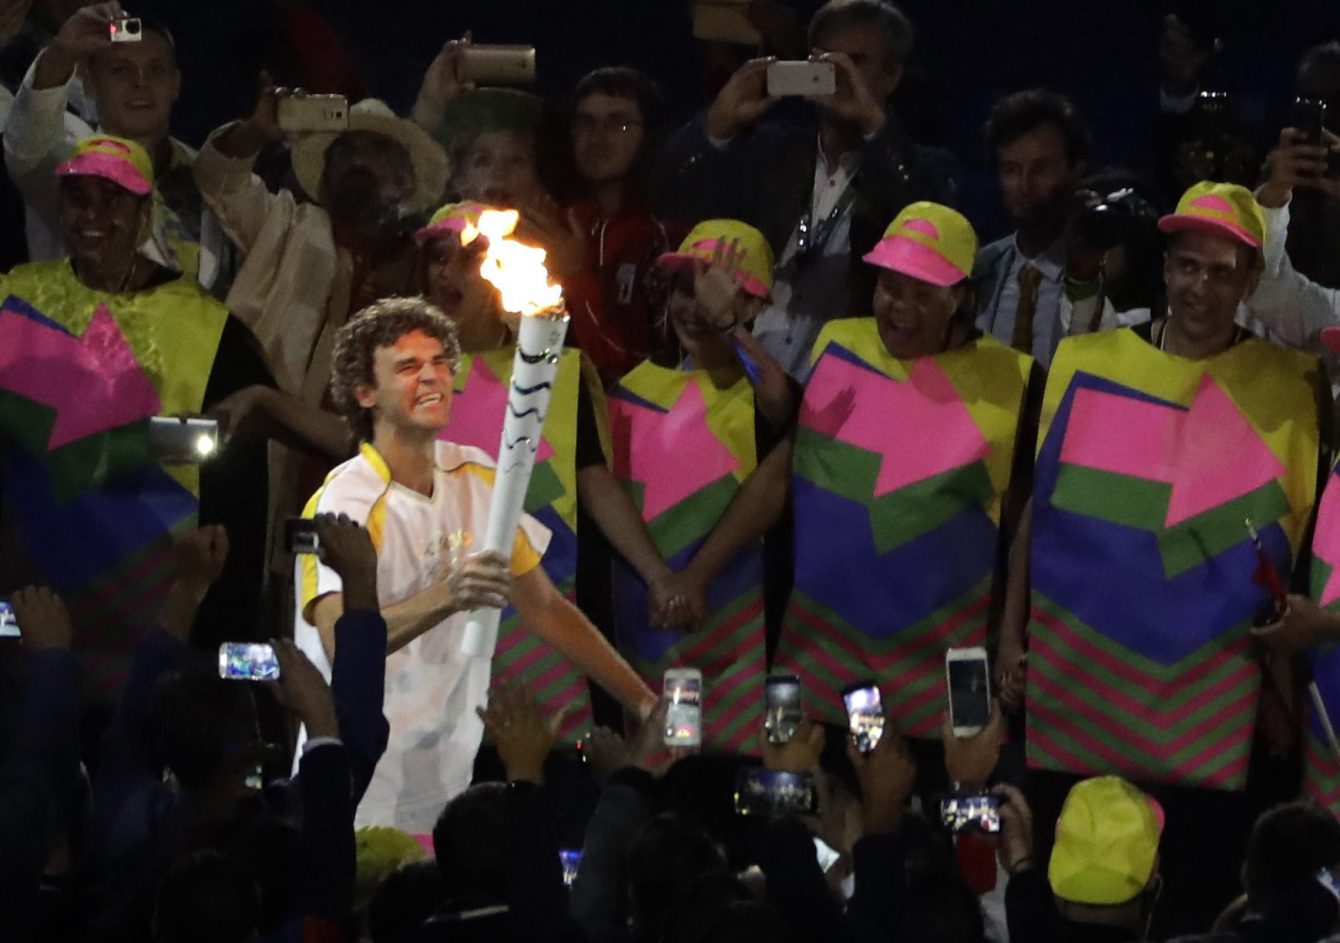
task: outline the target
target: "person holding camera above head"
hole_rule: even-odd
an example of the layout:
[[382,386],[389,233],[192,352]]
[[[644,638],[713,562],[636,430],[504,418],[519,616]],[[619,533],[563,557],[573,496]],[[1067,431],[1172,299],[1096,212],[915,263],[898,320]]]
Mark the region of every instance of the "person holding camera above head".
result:
[[65,130],[65,109],[77,68],[97,112],[99,132],[136,141],[149,155],[154,172],[151,224],[144,234],[146,255],[157,263],[176,270],[222,299],[233,275],[233,251],[216,218],[203,204],[191,171],[196,152],[170,135],[170,118],[181,89],[174,39],[164,26],[148,18],[130,17],[118,2],[89,5],[73,13],[33,63],[18,90],[5,132],[5,162],[27,205],[29,253],[33,262],[57,258],[69,252],[60,223],[60,196],[52,181],[54,166],[67,158],[76,142]]
[[316,458],[285,451],[271,456],[267,551],[273,579],[288,567],[277,546],[281,521],[300,507],[305,492],[316,485],[331,463],[348,457],[353,444],[326,400],[335,331],[356,311],[381,297],[419,292],[418,252],[413,237],[416,222],[440,197],[448,171],[444,153],[417,124],[398,118],[380,101],[366,99],[350,108],[342,130],[293,131],[293,170],[310,203],[285,190],[272,194],[252,168],[263,146],[286,136],[279,112],[288,108],[299,127],[325,123],[306,120],[301,93],[267,86],[249,118],[218,128],[201,149],[193,170],[202,194],[245,258],[227,298],[229,309],[255,336],[278,390],[248,386],[219,407],[228,432],[250,426]]
[[1340,199],[1340,178],[1330,175],[1329,167],[1340,158],[1340,138],[1322,126],[1311,129],[1320,135],[1320,141],[1310,140],[1309,131],[1288,127],[1281,132],[1279,143],[1268,159],[1268,177],[1256,191],[1266,222],[1261,282],[1247,301],[1252,313],[1283,342],[1303,350],[1322,352],[1322,331],[1340,326],[1340,291],[1313,280],[1295,267],[1290,246],[1294,245],[1291,214],[1299,192],[1311,193],[1326,203]]
[[888,100],[898,86],[912,46],[912,26],[901,10],[884,0],[832,0],[816,11],[809,24],[809,44],[814,53],[803,81],[832,82],[832,94],[805,95],[814,105],[814,123],[785,127],[762,120],[781,94],[806,94],[795,88],[777,90],[787,64],[759,58],[743,65],[722,88],[705,114],[688,123],[667,146],[658,169],[660,205],[687,218],[734,218],[755,226],[766,235],[778,261],[771,306],[758,319],[755,335],[789,375],[802,380],[809,374],[809,352],[826,320],[867,312],[872,279],[860,260],[879,239],[884,223],[914,199],[952,200],[955,188],[950,158],[912,143],[888,109]]
[[[533,518],[524,517],[509,559],[495,553],[473,553],[482,539],[492,493],[493,463],[483,451],[438,439],[450,419],[458,345],[452,323],[423,298],[388,299],[360,312],[339,331],[331,383],[332,398],[361,440],[359,455],[335,469],[308,504],[308,513],[346,511],[376,534],[381,609],[388,622],[386,713],[391,726],[390,746],[358,811],[361,824],[388,824],[426,835],[445,801],[467,788],[484,729],[474,709],[485,702],[490,678],[490,660],[460,650],[467,614],[475,608],[516,606],[522,626],[533,631],[640,717],[650,709],[655,697],[587,619],[556,590],[540,565],[550,532]],[[311,556],[298,560],[298,608],[294,636],[323,671],[339,653],[331,630],[346,603],[340,578]]]

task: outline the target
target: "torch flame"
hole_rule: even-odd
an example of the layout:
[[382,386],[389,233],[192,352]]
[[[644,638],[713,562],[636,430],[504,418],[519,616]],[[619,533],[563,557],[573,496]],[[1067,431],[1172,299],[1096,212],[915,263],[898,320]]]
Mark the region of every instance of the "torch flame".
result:
[[488,247],[480,271],[482,276],[499,290],[504,310],[530,316],[542,310],[557,308],[561,302],[562,287],[550,281],[544,262],[546,255],[545,249],[528,246],[509,238],[519,222],[519,213],[514,210],[485,210],[480,215],[478,225],[466,224],[460,235],[462,246],[469,245],[481,234],[488,239]]

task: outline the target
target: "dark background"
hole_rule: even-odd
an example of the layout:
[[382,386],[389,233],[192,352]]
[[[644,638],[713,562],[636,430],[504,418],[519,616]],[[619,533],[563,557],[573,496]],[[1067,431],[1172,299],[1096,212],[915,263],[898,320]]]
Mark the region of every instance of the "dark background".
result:
[[[1071,95],[1094,127],[1096,164],[1118,164],[1150,174],[1159,71],[1158,50],[1162,16],[1175,6],[1196,31],[1221,37],[1225,47],[1212,66],[1208,84],[1234,92],[1235,106],[1248,132],[1265,148],[1287,113],[1296,61],[1305,48],[1340,36],[1340,0],[1270,0],[1097,2],[1093,0],[903,0],[918,33],[910,71],[894,107],[920,140],[950,148],[965,168],[965,184],[960,203],[986,240],[1007,230],[981,140],[981,125],[993,100],[1008,91],[1043,84]],[[406,113],[424,70],[444,41],[471,29],[477,42],[526,42],[538,46],[539,92],[562,101],[582,74],[600,65],[627,64],[643,69],[660,83],[676,122],[705,106],[703,53],[691,34],[687,0],[312,0],[354,57],[369,93]],[[136,9],[164,19],[177,35],[185,89],[174,120],[180,138],[196,144],[213,126],[250,111],[260,68],[271,58],[280,0],[231,0],[225,4],[192,0],[159,0]],[[803,18],[820,4],[814,0],[794,0]]]

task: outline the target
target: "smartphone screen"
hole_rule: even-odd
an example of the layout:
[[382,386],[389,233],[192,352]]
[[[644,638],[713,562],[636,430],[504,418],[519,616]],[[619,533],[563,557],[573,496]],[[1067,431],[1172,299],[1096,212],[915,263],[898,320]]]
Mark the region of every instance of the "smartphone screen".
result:
[[702,676],[696,669],[670,669],[664,674],[663,695],[669,702],[666,715],[665,743],[669,746],[698,746],[701,742],[701,710]]
[[978,657],[956,659],[951,657],[946,660],[949,689],[949,703],[952,726],[956,728],[980,728],[985,726],[990,719],[991,709],[987,658],[984,652]]
[[12,608],[8,600],[0,600],[0,638],[20,638],[20,629]]
[[739,770],[734,798],[736,813],[740,815],[809,815],[817,813],[817,792],[812,774],[767,770],[756,766]]
[[872,683],[847,689],[843,694],[844,702],[848,713],[850,729],[859,750],[864,753],[872,751],[880,740],[884,725],[884,716],[879,688]]
[[941,816],[943,824],[957,834],[963,833],[997,834],[1000,829],[1000,821],[999,810],[1002,803],[1002,796],[989,794],[947,796],[941,800]]
[[264,643],[250,643],[226,642],[219,647],[219,674],[222,679],[249,681],[277,681],[280,676],[280,668],[272,646]]
[[151,456],[165,464],[198,464],[213,457],[217,453],[219,433],[217,420],[192,417],[161,416],[148,419],[148,450]]
[[786,743],[794,736],[803,718],[800,681],[797,675],[770,675],[765,681],[765,727],[769,742],[776,744]]
[[582,856],[582,849],[559,849],[559,855],[564,886],[571,887],[575,881]]
[[289,553],[296,555],[307,554],[317,554],[319,550],[319,541],[316,529],[316,522],[313,518],[291,517],[285,520],[285,544]]

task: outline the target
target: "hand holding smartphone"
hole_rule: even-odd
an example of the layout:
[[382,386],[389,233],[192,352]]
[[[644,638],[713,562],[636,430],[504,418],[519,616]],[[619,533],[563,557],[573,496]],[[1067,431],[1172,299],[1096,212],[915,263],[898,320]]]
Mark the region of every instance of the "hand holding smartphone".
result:
[[992,711],[989,663],[986,650],[981,646],[968,648],[951,648],[946,651],[945,661],[950,717],[954,737],[968,737],[980,732],[990,721]]
[[280,666],[272,646],[265,643],[225,642],[219,646],[219,677],[228,680],[253,681],[278,681],[280,676]]
[[804,718],[799,677],[793,674],[775,674],[767,677],[765,684],[765,729],[769,743],[779,745],[789,742],[795,735]]
[[21,638],[20,628],[12,607],[8,599],[0,599],[0,638]]
[[795,61],[779,61],[769,64],[766,73],[767,96],[771,97],[828,96],[837,94],[836,66],[831,62],[819,62],[807,60]]
[[845,690],[842,695],[848,714],[850,731],[860,753],[871,753],[880,740],[884,729],[884,715],[879,687],[873,682],[853,686]]
[[671,747],[695,747],[701,745],[701,715],[702,675],[700,670],[691,668],[671,668],[666,671],[663,683],[663,696],[668,702],[666,713],[664,744]]
[[280,130],[290,134],[328,132],[338,133],[348,129],[348,100],[344,95],[332,94],[308,95],[297,94],[280,97],[277,107],[277,120]]

